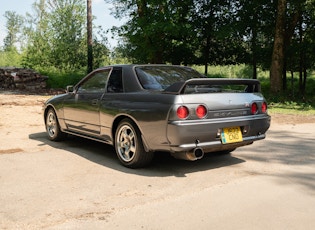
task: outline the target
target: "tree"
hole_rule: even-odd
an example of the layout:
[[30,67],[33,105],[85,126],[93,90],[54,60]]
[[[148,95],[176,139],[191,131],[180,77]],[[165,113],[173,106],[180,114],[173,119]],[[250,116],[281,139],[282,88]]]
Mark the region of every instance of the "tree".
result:
[[65,69],[74,70],[86,65],[86,35],[86,31],[85,26],[86,20],[85,5],[83,0],[48,0],[48,6],[50,7],[49,24],[50,30],[52,36],[48,38],[50,43],[51,49],[51,63],[56,67],[60,69]]
[[252,78],[257,79],[257,68],[260,67],[266,68],[270,68],[270,59],[272,47],[273,34],[270,28],[274,28],[275,15],[276,9],[276,2],[268,0],[254,1],[242,0],[234,1],[235,15],[232,21],[232,29],[233,37],[238,37],[242,39],[243,47],[245,47],[242,59],[239,59],[239,61],[252,66]]
[[[35,2],[33,6],[34,14],[28,14],[28,25],[25,31],[27,32],[28,38],[28,45],[24,62],[25,66],[36,67],[51,67],[65,71],[76,71],[80,69],[87,68],[87,64],[88,56],[86,47],[87,45],[87,21],[85,0],[40,0],[39,2]],[[99,65],[104,58],[104,55],[107,55],[108,51],[106,46],[107,40],[101,36],[100,40],[94,38],[94,42],[97,46],[97,57],[93,57],[98,60]]]
[[272,61],[270,70],[271,92],[274,93],[283,91],[281,90],[286,90],[286,85],[287,57],[286,52],[287,53],[291,45],[292,40],[295,34],[299,31],[298,26],[299,21],[301,21],[302,14],[304,13],[304,8],[305,4],[310,3],[314,4],[313,1],[303,0],[278,0],[278,7],[277,18],[276,22],[274,44],[273,50]]
[[126,24],[118,28],[116,27],[112,29],[122,38],[123,44],[120,45],[120,49],[127,49],[123,52],[136,62],[155,63],[161,63],[170,62],[174,64],[187,63],[193,55],[192,43],[189,43],[191,37],[196,37],[192,34],[193,29],[191,25],[191,10],[193,6],[193,0],[187,0],[180,1],[171,0],[121,0],[117,1],[111,1],[116,4],[115,16],[119,18],[127,16],[129,19]]
[[270,78],[271,92],[274,93],[278,93],[282,91],[282,73],[284,65],[284,56],[285,24],[286,4],[286,0],[278,0],[278,4],[276,22],[275,33],[274,42],[274,46],[272,55],[272,59],[270,71]]
[[233,40],[230,40],[229,32],[227,32],[227,25],[230,23],[231,5],[232,2],[227,0],[195,0],[194,3],[195,8],[193,18],[194,24],[199,46],[198,49],[200,52],[200,63],[204,64],[205,68],[205,75],[209,74],[208,73],[208,65],[211,64],[217,65],[218,64],[224,64],[231,61],[232,56],[228,57],[225,55],[231,52],[229,52],[232,47]]
[[112,28],[122,38],[123,44],[121,44],[120,50],[125,49],[124,53],[130,58],[136,62],[162,63],[169,62],[173,64],[191,64],[193,63],[204,64],[206,74],[208,64],[220,64],[235,63],[240,53],[239,44],[242,39],[231,39],[228,29],[231,19],[231,12],[233,5],[231,1],[223,0],[185,0],[181,1],[169,0],[120,0],[118,1],[112,1],[116,6],[115,12],[116,17],[128,17],[129,19],[126,24],[118,28]]
[[22,30],[22,27],[24,22],[24,18],[20,15],[13,11],[6,11],[4,15],[7,21],[6,23],[7,35],[4,39],[4,50],[6,51],[10,51],[15,50],[18,48],[16,46],[19,41],[19,36]]
[[[315,1],[300,1],[295,3],[294,11],[297,18],[297,28],[294,30],[292,38],[288,41],[290,45],[286,47],[286,68],[292,72],[291,77],[294,72],[298,72],[299,78],[299,92],[301,95],[305,95],[307,75],[308,70],[314,69],[314,58],[315,43],[314,39],[315,31],[315,26],[314,22],[315,18]],[[292,93],[293,94],[293,76],[291,78]],[[284,85],[284,89],[286,89],[286,85]],[[285,79],[285,77],[282,78]]]
[[106,63],[104,62],[109,60],[109,50],[106,45],[107,45],[108,39],[107,41],[106,33],[102,28],[101,26],[98,26],[100,27],[93,29],[97,31],[97,33],[94,37],[93,44],[92,50],[93,48],[93,68],[97,68],[105,64]]
[[27,41],[26,54],[22,65],[33,68],[37,66],[46,66],[44,67],[52,66],[50,59],[50,43],[48,42],[51,36],[51,32],[49,28],[49,13],[47,10],[46,0],[42,0],[34,2],[32,6],[33,13],[26,13],[26,24],[24,29],[26,36]]
[[[221,65],[243,63],[253,65],[253,78],[257,78],[257,68],[270,69],[271,92],[276,93],[286,89],[286,74],[288,67],[297,72],[297,68],[291,68],[293,61],[299,64],[300,79],[301,85],[305,84],[307,69],[312,69],[315,65],[309,60],[314,60],[311,48],[314,43],[314,35],[312,29],[314,18],[314,0],[284,0],[272,1],[268,0],[256,1],[234,0],[230,1],[224,0],[185,0],[181,1],[169,0],[106,0],[115,3],[115,17],[128,17],[127,23],[120,27],[113,30],[122,37],[119,52],[135,62],[161,63],[168,62],[175,64],[205,64],[205,73],[208,74],[208,65]],[[307,46],[307,51],[302,49]]]

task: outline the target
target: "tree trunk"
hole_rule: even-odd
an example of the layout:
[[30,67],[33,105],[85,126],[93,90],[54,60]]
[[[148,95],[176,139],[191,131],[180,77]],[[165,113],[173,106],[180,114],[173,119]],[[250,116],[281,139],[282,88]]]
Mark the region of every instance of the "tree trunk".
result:
[[285,24],[286,2],[286,0],[278,0],[278,9],[276,21],[274,44],[272,56],[272,61],[270,71],[270,89],[272,93],[278,93],[282,91],[282,73],[284,65],[284,48]]
[[287,68],[287,61],[285,55],[285,54],[286,53],[284,49],[284,57],[283,61],[282,76],[282,87],[283,91],[286,91],[287,89],[287,74],[286,76]]
[[289,71],[291,72],[291,92],[293,98],[295,96],[294,89],[294,74],[293,70]]
[[284,49],[283,53],[284,59],[283,71],[283,90],[286,91],[287,89],[287,74],[286,76],[287,68],[287,59],[286,54],[289,47],[291,43],[292,39],[296,26],[300,19],[301,14],[300,9],[301,8],[299,8],[295,10],[293,14],[290,18],[289,23],[286,27],[285,31],[284,40]]
[[252,48],[252,69],[253,67],[252,77],[253,79],[257,79],[257,32],[257,24],[256,22],[258,21],[257,16],[257,9],[258,8],[254,7],[254,11],[253,18],[254,23],[252,29],[252,42],[251,40]]
[[208,63],[210,55],[210,36],[207,36],[206,40],[206,44],[204,52],[205,52],[204,55],[204,62],[205,70],[204,75],[207,76],[208,74]]
[[253,70],[252,74],[252,78],[254,79],[257,79],[257,64],[256,49],[257,51],[256,46],[256,42],[253,42],[253,50],[252,65]]
[[87,71],[88,73],[92,72],[93,68],[93,47],[92,30],[92,0],[87,0],[87,35],[88,39],[87,43],[88,49],[88,66]]
[[305,66],[304,68],[303,75],[303,100],[305,96],[306,86],[307,74],[307,70]]
[[[301,48],[299,52],[300,53],[299,58],[300,58],[299,63],[299,76],[300,78],[299,83],[299,87],[301,95],[304,97],[305,93],[306,81],[307,73],[305,65],[305,53],[303,48]],[[299,39],[300,47],[303,47],[304,39],[303,40],[304,35],[303,30],[303,21],[301,13],[299,16]]]
[[253,74],[252,78],[255,79],[257,79],[257,60],[255,56],[253,56],[253,73],[251,74]]

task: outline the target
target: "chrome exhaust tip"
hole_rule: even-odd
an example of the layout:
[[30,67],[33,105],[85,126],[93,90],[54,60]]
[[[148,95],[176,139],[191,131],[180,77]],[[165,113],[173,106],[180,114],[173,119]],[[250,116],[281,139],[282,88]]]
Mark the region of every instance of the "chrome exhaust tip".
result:
[[195,148],[193,151],[194,155],[196,159],[196,160],[201,159],[204,157],[204,153],[203,149],[199,148]]
[[204,150],[198,147],[190,151],[186,152],[181,152],[171,153],[172,156],[178,159],[188,160],[191,161],[195,161],[200,159],[204,157]]

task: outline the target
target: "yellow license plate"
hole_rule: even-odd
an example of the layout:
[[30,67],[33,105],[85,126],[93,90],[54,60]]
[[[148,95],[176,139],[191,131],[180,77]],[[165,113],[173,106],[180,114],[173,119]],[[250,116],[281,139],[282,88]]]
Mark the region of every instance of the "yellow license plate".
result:
[[221,140],[223,144],[227,144],[232,143],[241,142],[243,141],[242,136],[241,130],[240,127],[230,127],[228,128],[224,128],[221,134]]

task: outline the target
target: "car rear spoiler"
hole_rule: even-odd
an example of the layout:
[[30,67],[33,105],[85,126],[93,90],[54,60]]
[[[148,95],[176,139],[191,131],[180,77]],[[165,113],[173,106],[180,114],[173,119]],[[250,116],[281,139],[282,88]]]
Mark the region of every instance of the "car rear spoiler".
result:
[[177,94],[181,94],[184,92],[187,85],[197,86],[204,85],[214,86],[227,85],[242,85],[246,86],[246,90],[243,92],[250,92],[248,93],[257,92],[261,92],[261,88],[259,80],[253,79],[240,79],[220,78],[193,78],[195,79],[190,79],[184,82],[177,82],[173,84],[164,90],[165,93]]

